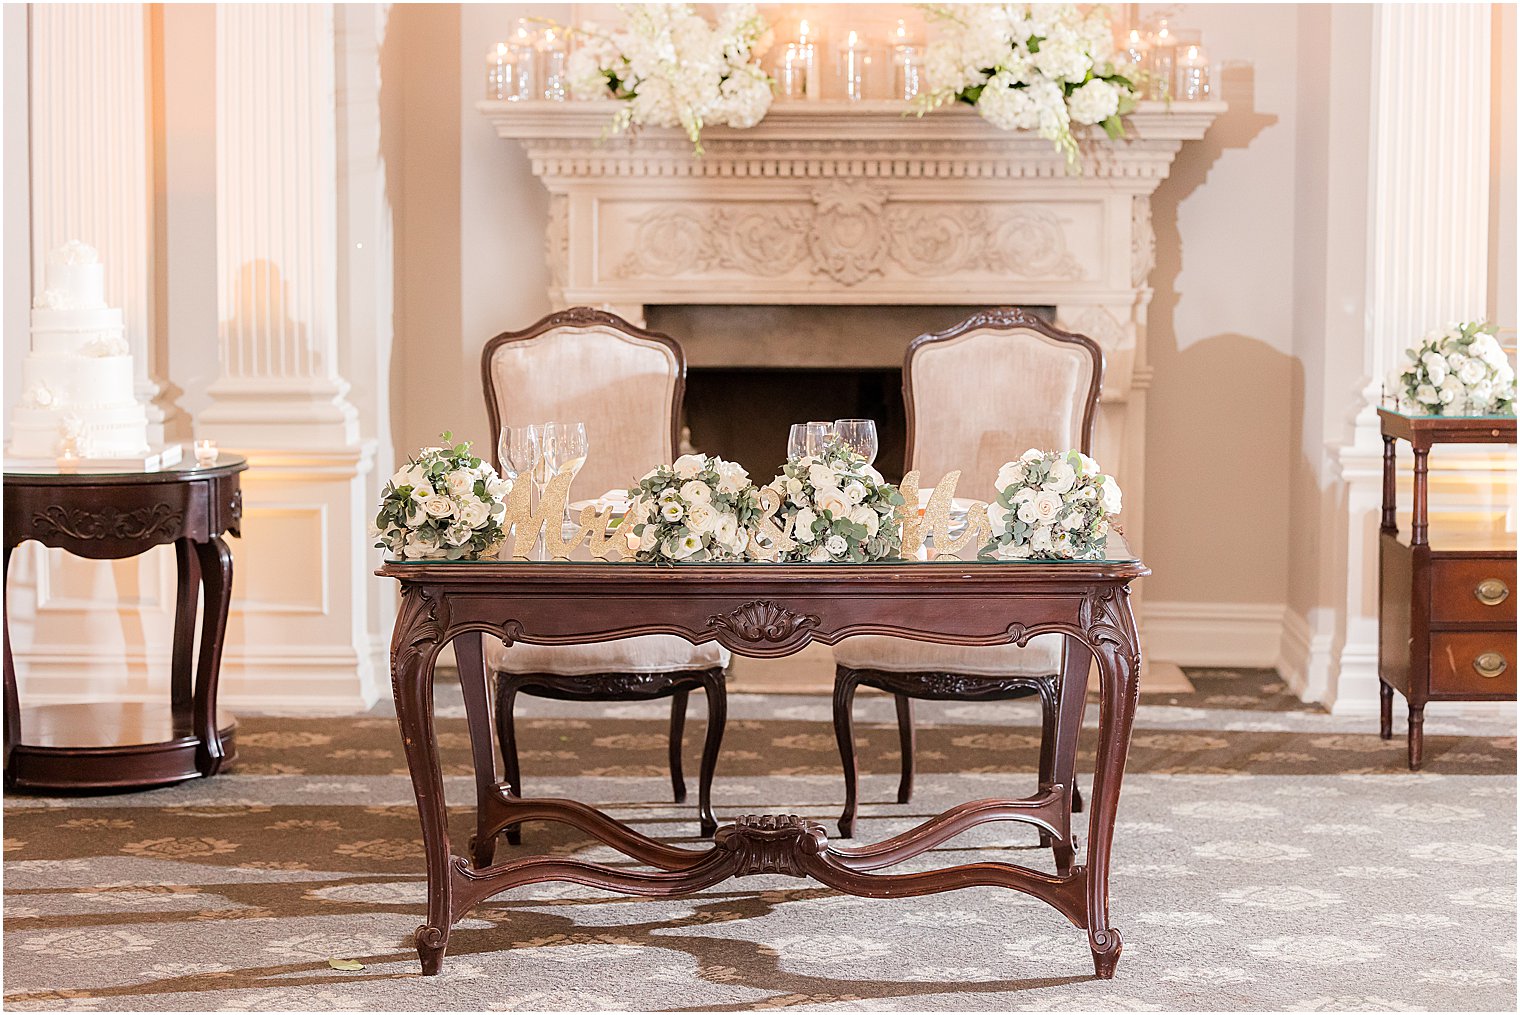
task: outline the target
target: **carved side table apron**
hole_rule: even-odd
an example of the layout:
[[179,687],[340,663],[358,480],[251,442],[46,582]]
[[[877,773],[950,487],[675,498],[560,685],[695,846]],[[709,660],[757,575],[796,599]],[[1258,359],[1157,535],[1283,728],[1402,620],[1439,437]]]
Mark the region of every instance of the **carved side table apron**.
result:
[[[218,772],[235,754],[235,720],[216,708],[216,684],[231,593],[232,557],[221,533],[239,534],[241,515],[240,473],[248,467],[243,458],[223,454],[215,465],[201,469],[192,462],[157,472],[92,472],[86,464],[74,469],[7,472],[4,478],[4,563],[7,576],[14,548],[29,539],[91,559],[127,559],[164,543],[176,546],[178,587],[173,634],[170,702],[165,706],[130,703],[60,704],[20,710],[6,614],[4,649],[4,746],[6,786],[26,790],[118,790],[166,785]],[[197,604],[205,590],[198,663],[191,683]]]
[[[398,720],[419,809],[428,878],[427,919],[415,936],[424,974],[440,972],[452,926],[477,904],[510,888],[545,881],[566,881],[636,896],[667,897],[700,891],[733,877],[768,873],[808,877],[849,895],[883,898],[916,896],[975,886],[1002,886],[1040,898],[1087,932],[1098,977],[1112,977],[1122,943],[1108,916],[1108,869],[1114,822],[1138,693],[1139,649],[1128,599],[1128,582],[1150,572],[1112,536],[1108,560],[1076,562],[933,561],[864,565],[808,564],[659,565],[508,561],[387,563],[376,573],[399,580],[403,597],[392,645],[392,677]],[[716,640],[735,652],[758,657],[784,657],[812,641],[833,644],[850,635],[892,635],[945,644],[1020,644],[1045,631],[1066,636],[1056,750],[1050,777],[1032,797],[965,802],[907,832],[868,846],[830,845],[822,825],[791,815],[744,816],[718,830],[709,849],[679,848],[648,838],[591,806],[569,799],[516,798],[497,780],[481,635],[534,644],[585,643],[652,633],[675,634],[697,643]],[[470,859],[451,852],[433,712],[434,663],[441,649],[453,641],[460,665],[476,780],[477,814]],[[911,873],[874,873],[922,854],[974,826],[999,819],[1033,824],[1049,837],[1056,874],[1000,862],[981,862]],[[635,872],[563,857],[531,856],[493,864],[496,837],[504,828],[528,820],[560,820],[654,869]],[[1077,747],[1091,659],[1100,672],[1100,727],[1084,863],[1078,863],[1071,808]]]

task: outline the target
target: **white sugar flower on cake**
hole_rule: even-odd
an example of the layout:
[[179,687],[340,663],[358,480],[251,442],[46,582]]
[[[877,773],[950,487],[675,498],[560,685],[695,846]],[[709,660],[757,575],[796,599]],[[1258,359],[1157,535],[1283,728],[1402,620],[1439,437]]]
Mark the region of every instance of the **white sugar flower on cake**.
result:
[[49,255],[49,262],[61,265],[91,265],[99,263],[99,257],[95,248],[78,240],[69,240],[54,249]]

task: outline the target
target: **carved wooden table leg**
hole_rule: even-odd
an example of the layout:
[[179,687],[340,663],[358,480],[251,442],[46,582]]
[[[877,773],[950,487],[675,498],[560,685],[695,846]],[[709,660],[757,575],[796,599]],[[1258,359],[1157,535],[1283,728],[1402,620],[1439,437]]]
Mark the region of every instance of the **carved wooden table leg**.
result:
[[392,680],[398,723],[414,789],[422,833],[428,883],[427,918],[416,930],[415,941],[424,976],[440,972],[453,919],[450,868],[450,849],[443,781],[433,720],[434,663],[446,628],[446,609],[423,587],[405,586],[392,644]]
[[229,547],[221,536],[214,535],[204,543],[196,543],[197,567],[204,592],[204,612],[193,708],[194,730],[200,742],[196,752],[197,767],[202,774],[208,776],[216,774],[225,762],[225,749],[218,731],[216,704],[222,650],[231,597],[233,558]]
[[1123,945],[1118,929],[1109,926],[1108,899],[1109,862],[1120,789],[1137,704],[1140,655],[1127,587],[1110,587],[1090,595],[1085,613],[1087,640],[1097,660],[1100,674],[1100,733],[1089,813],[1089,838],[1087,850],[1087,906],[1088,936],[1098,978],[1111,979]]
[[472,861],[476,867],[482,868],[490,865],[495,855],[496,833],[486,833],[497,813],[498,787],[496,775],[495,754],[481,634],[477,630],[454,638],[454,649],[459,673],[468,729],[476,787],[476,832],[470,842]]
[[703,837],[710,837],[717,831],[718,823],[712,807],[712,785],[726,724],[726,688],[722,669],[711,669],[703,672],[703,687],[708,706],[707,725],[699,771],[699,810],[700,832]]
[[851,839],[857,810],[858,792],[858,781],[853,728],[853,701],[860,678],[859,671],[837,666],[833,698],[833,722],[843,770],[846,799],[838,824],[841,837]]
[[20,740],[19,703],[16,677],[9,637],[8,610],[8,571],[14,545],[7,540],[4,547],[3,577],[0,577],[0,609],[3,613],[4,660],[3,681],[3,721],[5,780],[7,785],[11,783],[12,769],[10,764],[11,748]]
[[1073,830],[1071,816],[1077,801],[1075,765],[1078,751],[1078,741],[1086,707],[1086,696],[1092,657],[1091,651],[1076,638],[1068,637],[1066,641],[1054,736],[1052,780],[1063,792],[1062,815],[1065,821],[1062,838],[1052,844],[1057,872],[1064,876],[1070,872],[1078,845]]

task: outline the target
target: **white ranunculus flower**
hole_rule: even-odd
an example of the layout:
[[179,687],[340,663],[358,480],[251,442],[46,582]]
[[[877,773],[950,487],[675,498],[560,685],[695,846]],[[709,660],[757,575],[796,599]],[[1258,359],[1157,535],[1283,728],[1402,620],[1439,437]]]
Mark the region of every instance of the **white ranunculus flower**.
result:
[[814,494],[814,502],[820,511],[827,512],[835,518],[847,517],[851,505],[844,493],[835,487],[826,486],[820,488],[816,488]]
[[406,522],[409,527],[415,527],[424,523],[429,518],[420,501],[413,499],[408,502],[406,510]]
[[653,550],[658,543],[657,526],[653,524],[647,524],[644,528],[642,534],[639,539],[638,548],[645,551]]
[[694,479],[705,470],[705,461],[702,455],[682,455],[673,463],[672,470],[679,479],[686,480]]
[[710,501],[712,493],[711,488],[704,482],[700,480],[692,480],[683,484],[679,491],[681,498],[692,504]]
[[1036,492],[1032,487],[1024,486],[1015,491],[1010,499],[1016,505],[1032,500]]
[[680,521],[685,515],[685,510],[679,502],[675,501],[670,501],[664,503],[661,509],[661,516],[667,523],[674,523]]
[[1441,385],[1448,375],[1448,363],[1441,354],[1434,351],[1424,353],[1420,362],[1425,366],[1428,378],[1433,385]]
[[1020,457],[1021,461],[1027,463],[1036,462],[1043,458],[1044,453],[1038,449],[1030,448],[1025,451]]
[[446,481],[448,492],[456,498],[471,494],[474,488],[476,477],[470,471],[463,469],[455,469],[448,474]]
[[422,505],[427,515],[433,518],[440,518],[447,517],[453,513],[454,507],[453,502],[445,496],[435,494],[423,500]]
[[1444,404],[1450,404],[1465,396],[1465,388],[1459,380],[1452,376],[1447,376],[1445,380],[1440,383],[1438,390],[1440,401]]
[[810,552],[807,558],[810,562],[826,562],[830,560],[827,550],[820,544]]
[[861,474],[878,487],[884,484],[884,478],[880,472],[870,465],[865,465],[861,470]]
[[698,500],[693,502],[687,514],[687,523],[694,531],[704,534],[711,532],[717,523],[719,514],[708,501]]
[[1003,465],[998,472],[995,483],[995,488],[1001,492],[1009,487],[1023,480],[1024,470],[1021,462],[1010,462]]
[[486,481],[486,495],[492,499],[498,501],[503,500],[509,496],[513,487],[513,481],[499,476],[493,476]]
[[1042,489],[1059,494],[1063,494],[1071,490],[1075,484],[1077,477],[1076,470],[1063,459],[1058,459],[1052,463]]
[[1052,522],[1060,511],[1063,503],[1060,495],[1048,490],[1040,490],[1030,503],[1037,521],[1040,525],[1047,525]]
[[1470,386],[1476,384],[1487,376],[1488,370],[1485,363],[1476,359],[1469,359],[1458,368],[1458,376],[1463,383]]
[[1010,520],[1014,512],[998,503],[994,502],[988,505],[988,516],[995,533],[1006,532],[1010,526]]
[[1096,460],[1085,454],[1080,452],[1078,453],[1081,464],[1080,473],[1083,477],[1090,477],[1100,473],[1101,469]]
[[723,461],[718,464],[719,484],[719,491],[728,494],[735,494],[742,490],[749,479],[748,473],[742,466],[731,462]]
[[866,505],[860,505],[851,510],[850,521],[862,525],[866,528],[868,538],[875,537],[879,529],[880,520],[876,512]]
[[788,496],[794,498],[801,496],[804,490],[804,485],[799,479],[788,477],[785,481],[785,489]]
[[459,547],[467,545],[473,537],[473,528],[462,521],[458,521],[448,527],[445,533],[445,541],[448,546]]
[[1049,552],[1053,547],[1053,541],[1051,529],[1047,526],[1039,525],[1033,531],[1030,536],[1029,544],[1031,551],[1038,551]]
[[814,539],[813,523],[818,519],[816,515],[810,508],[802,507],[795,516],[795,520],[793,537],[800,542],[811,543]]
[[1117,483],[1109,476],[1101,486],[1101,502],[1103,511],[1109,515],[1117,515],[1121,512],[1122,496],[1121,491]]
[[1429,405],[1435,405],[1440,403],[1441,399],[1439,394],[1433,386],[1429,384],[1422,384],[1417,387],[1415,394],[1416,399],[1420,402]]
[[827,465],[822,463],[816,463],[808,467],[808,481],[815,489],[819,488],[836,486],[838,478],[836,472]]
[[1071,510],[1060,522],[1060,527],[1066,530],[1072,530],[1080,528],[1084,524],[1085,516],[1080,510]]
[[487,523],[491,517],[491,506],[485,502],[473,497],[469,497],[459,503],[456,514],[460,521],[472,529],[477,528]]
[[831,536],[825,541],[824,548],[831,557],[838,557],[844,555],[848,548],[848,544],[843,536],[836,534]]
[[725,512],[719,515],[713,529],[716,538],[727,547],[734,548],[736,541],[742,547],[737,519],[734,514]]
[[1057,554],[1069,557],[1073,551],[1073,543],[1072,538],[1069,532],[1060,532],[1054,536],[1053,543],[1053,549]]
[[862,503],[866,497],[867,491],[864,485],[858,481],[851,481],[845,485],[842,492],[850,504],[854,505],[858,505]]
[[1038,519],[1033,503],[1033,496],[1029,498],[1018,502],[1017,515],[1018,519],[1028,524],[1032,524]]

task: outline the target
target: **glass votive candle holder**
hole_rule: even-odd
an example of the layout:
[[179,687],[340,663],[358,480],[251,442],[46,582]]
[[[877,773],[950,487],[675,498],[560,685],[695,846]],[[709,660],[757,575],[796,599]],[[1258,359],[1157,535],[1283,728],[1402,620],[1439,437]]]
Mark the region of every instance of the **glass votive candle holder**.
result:
[[856,31],[849,31],[845,42],[840,46],[837,53],[836,76],[846,100],[859,101],[866,97],[871,84],[869,79],[873,60],[870,48]]
[[218,459],[219,454],[216,441],[211,439],[195,439],[193,446],[194,454],[197,465],[203,467],[214,465]]
[[564,101],[568,98],[567,79],[567,68],[568,52],[567,45],[562,33],[554,28],[546,28],[543,34],[541,45],[541,52],[543,68],[543,84],[540,97],[552,101]]
[[1166,19],[1162,19],[1148,41],[1147,52],[1147,65],[1146,98],[1158,100],[1170,99],[1174,93],[1175,64],[1177,52],[1177,40]]
[[1175,90],[1176,98],[1183,101],[1203,101],[1208,99],[1211,93],[1210,72],[1207,56],[1201,45],[1196,43],[1189,43],[1178,48],[1175,73],[1176,86]]

